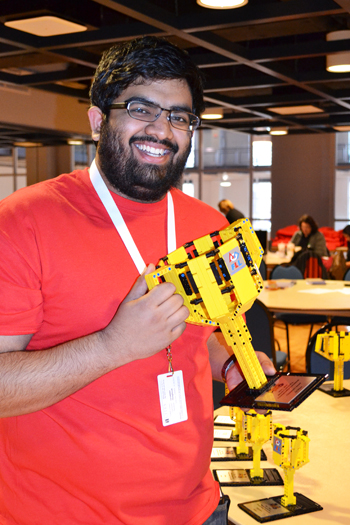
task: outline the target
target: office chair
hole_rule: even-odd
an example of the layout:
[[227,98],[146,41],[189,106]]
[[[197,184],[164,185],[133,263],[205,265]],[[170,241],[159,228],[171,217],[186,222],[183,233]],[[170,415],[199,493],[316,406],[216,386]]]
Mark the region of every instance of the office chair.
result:
[[[308,344],[311,337],[314,324],[322,323],[323,324],[328,322],[327,316],[315,314],[281,313],[274,313],[274,321],[280,321],[284,324],[286,331],[287,350],[288,358],[288,370],[290,370],[290,348],[289,325],[310,325],[310,329],[308,339]],[[271,279],[290,279],[299,280],[304,278],[299,268],[292,266],[277,265],[271,272]]]
[[252,337],[252,343],[254,350],[263,352],[269,356],[273,363],[277,371],[282,371],[287,364],[287,353],[275,349],[275,345],[273,325],[273,318],[269,310],[261,301],[257,299],[246,313],[246,323],[249,331]]
[[300,253],[294,263],[296,267],[300,269],[302,273],[304,278],[318,278],[327,279],[329,276],[320,256],[319,256],[310,250],[305,251]]
[[266,265],[264,260],[261,260],[260,268],[259,269],[262,279],[265,280],[267,279],[267,272]]
[[214,380],[212,381],[213,391],[213,398],[214,410],[215,410],[221,407],[220,401],[225,397],[225,386],[223,382],[219,382],[219,381]]
[[[307,350],[306,355],[306,367],[307,373],[312,374],[328,374],[328,379],[332,381],[334,378],[334,362],[331,361],[325,358],[321,355],[315,352],[315,348],[317,336],[318,335],[334,329],[336,326],[332,321],[321,328],[314,334],[310,340]],[[350,379],[350,361],[344,362],[344,379]]]
[[345,273],[343,277],[343,280],[346,281],[350,281],[350,268],[348,268]]
[[278,279],[303,279],[303,277],[302,273],[297,267],[293,266],[286,266],[282,264],[281,265],[277,265],[273,268],[271,272],[270,277],[271,280]]
[[[346,326],[350,325],[350,317],[340,316],[334,316],[333,318],[332,316],[331,322],[333,325],[337,327],[342,325]],[[350,268],[348,268],[345,273],[343,279],[345,281],[350,281]]]

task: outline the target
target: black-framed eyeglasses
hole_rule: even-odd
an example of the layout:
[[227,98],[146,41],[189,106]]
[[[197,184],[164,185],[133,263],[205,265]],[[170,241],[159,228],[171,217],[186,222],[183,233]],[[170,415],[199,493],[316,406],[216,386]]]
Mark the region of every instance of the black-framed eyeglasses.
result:
[[173,127],[185,131],[192,131],[198,128],[201,122],[199,117],[192,113],[187,112],[183,110],[173,110],[162,108],[160,106],[145,102],[135,101],[131,101],[127,102],[122,102],[114,103],[109,106],[110,109],[125,109],[126,107],[128,113],[131,118],[147,122],[153,122],[157,120],[163,111],[169,112],[167,118]]

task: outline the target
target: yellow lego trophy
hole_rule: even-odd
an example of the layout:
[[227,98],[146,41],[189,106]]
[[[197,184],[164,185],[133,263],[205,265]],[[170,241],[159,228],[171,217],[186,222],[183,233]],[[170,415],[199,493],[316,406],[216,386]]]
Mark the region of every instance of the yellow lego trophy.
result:
[[316,341],[315,352],[327,359],[334,362],[334,385],[326,384],[319,389],[335,397],[342,397],[350,395],[350,391],[343,386],[344,372],[344,363],[350,360],[350,332],[341,331],[338,333],[334,331],[330,331],[330,332],[318,335]]
[[284,484],[284,495],[271,497],[237,504],[240,508],[261,523],[262,523],[322,510],[322,507],[302,494],[293,492],[294,478],[295,471],[306,465],[309,461],[309,438],[307,432],[297,427],[285,426],[281,424],[273,424],[273,459],[275,464],[283,468],[285,477]]
[[272,438],[272,426],[271,411],[268,411],[264,414],[258,414],[253,409],[244,414],[244,422],[246,441],[252,445],[253,453],[253,467],[250,471],[250,478],[258,483],[264,479],[264,471],[260,468],[261,452],[263,445]]
[[[274,424],[273,457],[274,463],[283,468],[285,477],[284,488],[284,495],[281,499],[282,506],[296,505],[297,499],[293,492],[294,478],[295,471],[309,462],[308,451],[309,453],[309,438],[306,431],[296,427],[291,427],[278,424]],[[290,433],[294,430],[294,434]]]
[[[190,313],[186,322],[204,326],[210,325],[221,329],[227,343],[232,349],[243,373],[245,380],[227,395],[221,403],[226,405],[249,408],[263,408],[285,410],[291,410],[307,397],[326,377],[320,375],[310,380],[311,375],[306,381],[301,378],[302,374],[277,374],[268,380],[264,373],[253,348],[250,334],[242,316],[251,306],[263,288],[263,282],[259,272],[259,268],[263,255],[263,250],[255,233],[248,219],[240,219],[221,231],[216,231],[187,243],[160,260],[155,272],[145,276],[149,290],[163,282],[172,282],[181,296]],[[283,392],[283,398],[278,394]]]

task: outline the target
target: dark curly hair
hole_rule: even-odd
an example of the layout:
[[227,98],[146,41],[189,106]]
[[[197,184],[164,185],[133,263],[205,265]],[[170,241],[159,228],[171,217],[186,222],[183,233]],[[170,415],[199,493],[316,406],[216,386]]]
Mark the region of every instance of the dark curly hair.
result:
[[90,90],[91,105],[98,106],[108,119],[110,105],[127,87],[135,82],[140,77],[147,81],[173,79],[185,79],[192,93],[193,106],[192,110],[198,117],[204,109],[203,94],[203,82],[201,73],[186,51],[181,50],[163,38],[147,36],[116,45],[104,52],[95,73]]
[[301,216],[299,220],[299,227],[301,230],[301,223],[303,222],[308,224],[311,228],[311,234],[309,235],[315,234],[318,230],[318,225],[316,222],[310,215],[305,214]]

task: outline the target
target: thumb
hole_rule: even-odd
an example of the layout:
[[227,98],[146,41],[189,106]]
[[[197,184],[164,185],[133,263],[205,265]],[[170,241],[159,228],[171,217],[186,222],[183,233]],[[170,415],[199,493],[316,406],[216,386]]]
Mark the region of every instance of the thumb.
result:
[[143,296],[147,292],[148,288],[144,275],[152,273],[155,269],[155,264],[149,264],[135,282],[129,293],[127,295],[124,300],[124,302],[127,302],[138,299]]

